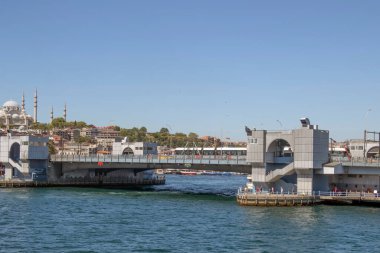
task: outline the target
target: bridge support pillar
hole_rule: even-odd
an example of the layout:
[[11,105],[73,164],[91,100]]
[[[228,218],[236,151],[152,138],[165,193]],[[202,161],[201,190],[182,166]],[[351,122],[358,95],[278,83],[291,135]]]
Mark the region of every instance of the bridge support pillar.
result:
[[298,169],[296,170],[297,176],[297,192],[300,193],[308,194],[312,194],[313,190],[313,169]]
[[253,166],[252,169],[252,181],[255,182],[266,182],[266,169],[265,167],[261,167]]

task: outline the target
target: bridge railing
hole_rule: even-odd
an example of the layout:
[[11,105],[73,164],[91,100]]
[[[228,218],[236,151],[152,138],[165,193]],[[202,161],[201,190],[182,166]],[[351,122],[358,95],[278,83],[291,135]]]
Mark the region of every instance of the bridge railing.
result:
[[56,162],[95,162],[129,163],[160,163],[158,164],[166,163],[175,164],[179,163],[188,164],[221,164],[226,165],[231,164],[236,164],[241,165],[246,164],[246,156],[208,156],[186,155],[171,155],[167,156],[159,155],[145,155],[141,156],[119,155],[68,155],[60,154],[58,155],[51,155],[50,160]]
[[361,191],[362,192],[343,191],[330,191],[326,192],[322,191],[314,192],[319,196],[340,197],[355,198],[367,197],[372,198],[380,198],[380,194],[378,193],[367,192]]
[[359,166],[376,167],[380,167],[380,159],[378,158],[372,158],[356,157],[352,158],[344,157],[334,157],[330,159],[333,162],[339,162],[343,164],[343,165],[354,166]]
[[360,192],[340,191],[323,191],[303,192],[299,192],[285,191],[281,192],[277,191],[272,192],[263,190],[263,191],[251,189],[249,189],[245,187],[240,187],[238,190],[237,195],[245,195],[243,194],[252,195],[256,195],[285,196],[305,196],[328,197],[332,197],[352,199],[373,199],[380,200],[380,193],[364,192],[365,191]]

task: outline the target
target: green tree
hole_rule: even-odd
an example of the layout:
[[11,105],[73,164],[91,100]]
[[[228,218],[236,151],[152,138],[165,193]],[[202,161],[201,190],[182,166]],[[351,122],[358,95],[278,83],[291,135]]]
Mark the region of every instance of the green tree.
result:
[[78,121],[80,122],[76,122],[76,127],[81,129],[84,128],[88,127],[88,126],[85,122],[81,121]]
[[33,123],[30,127],[30,129],[45,131],[48,131],[49,130],[49,126],[48,124],[36,122],[37,123]]
[[51,126],[54,128],[59,128],[61,129],[65,127],[66,120],[65,122],[64,118],[60,117],[58,118],[54,118],[51,123]]
[[166,134],[164,133],[169,134],[169,132],[168,128],[161,128],[160,131],[161,134]]
[[197,140],[198,139],[198,135],[195,133],[191,132],[188,134],[188,138],[193,141]]

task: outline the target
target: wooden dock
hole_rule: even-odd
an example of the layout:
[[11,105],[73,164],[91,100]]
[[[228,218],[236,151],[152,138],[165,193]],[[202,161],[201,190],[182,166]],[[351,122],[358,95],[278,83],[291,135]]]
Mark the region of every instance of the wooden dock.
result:
[[251,206],[305,206],[321,204],[340,205],[357,205],[380,206],[380,196],[379,194],[359,192],[351,193],[353,192],[316,192],[312,195],[308,195],[297,193],[292,194],[292,193],[283,194],[277,193],[257,193],[239,190],[237,197],[237,201],[240,205]]
[[244,192],[246,193],[241,193],[237,194],[237,201],[240,205],[249,206],[308,206],[322,203],[319,197],[314,195],[290,194],[281,194],[259,193],[248,193]]

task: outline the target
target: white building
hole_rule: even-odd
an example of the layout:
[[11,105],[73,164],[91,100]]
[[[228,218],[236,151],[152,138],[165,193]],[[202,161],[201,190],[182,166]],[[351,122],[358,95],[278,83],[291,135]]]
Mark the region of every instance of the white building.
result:
[[23,104],[21,108],[16,101],[11,100],[4,103],[0,110],[0,125],[5,126],[7,129],[12,128],[23,129],[27,129],[29,125],[33,124],[33,117],[29,115],[25,112],[24,100],[23,99]]
[[113,143],[113,149],[112,154],[115,155],[133,155],[137,156],[148,155],[157,155],[157,145],[156,143],[146,142],[128,142],[128,138],[124,138],[122,141],[116,142]]
[[3,171],[0,179],[5,180],[19,179],[24,180],[46,180],[46,172],[48,165],[49,154],[47,145],[48,137],[24,135],[9,134],[5,136],[0,136],[0,162]]

